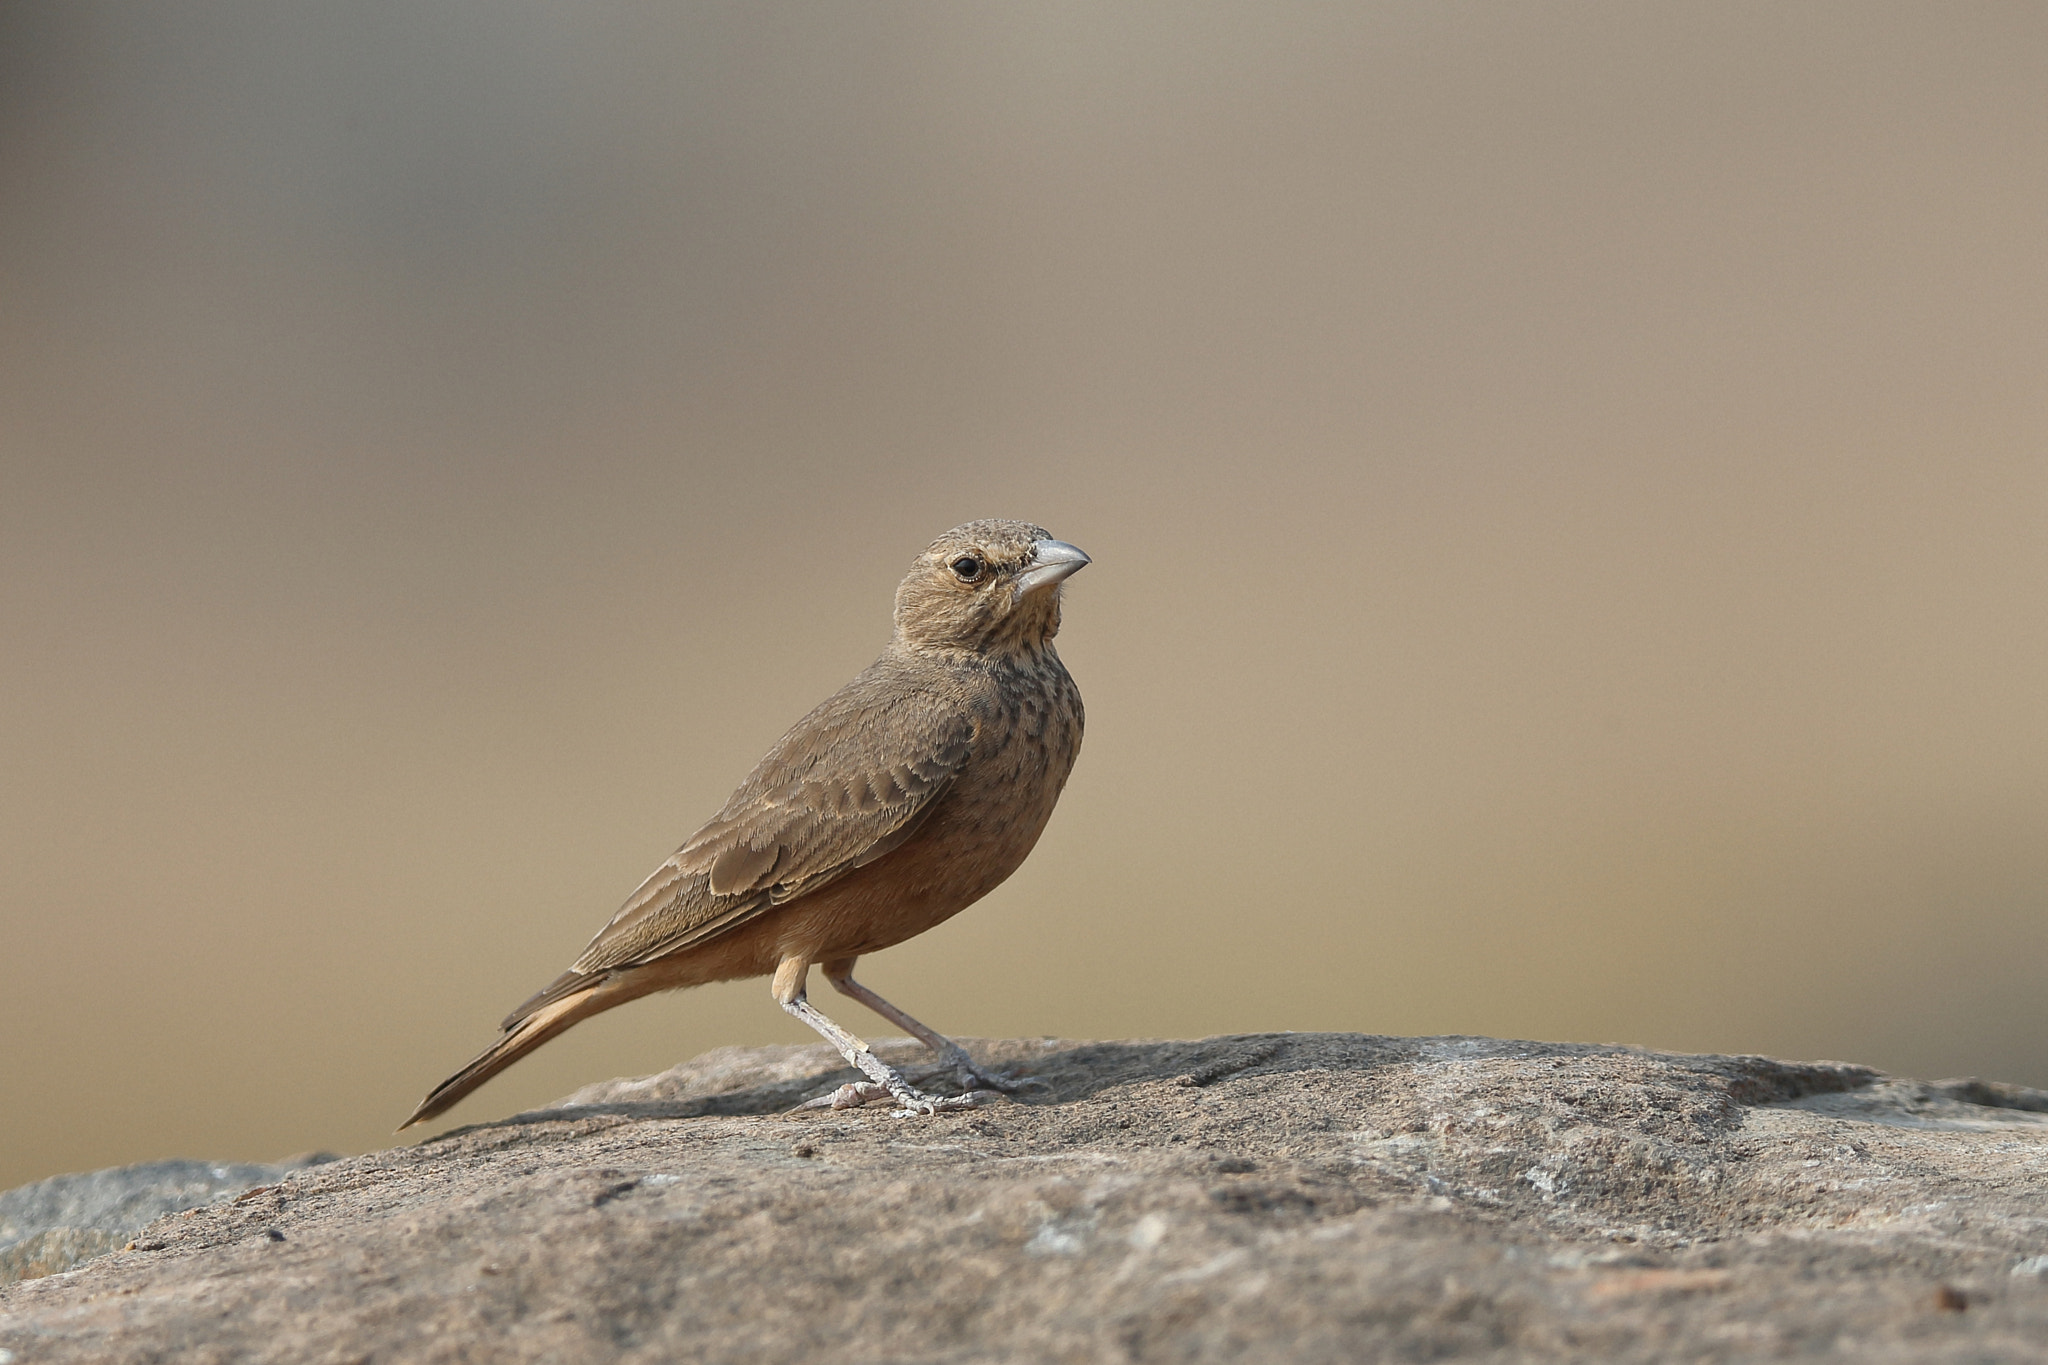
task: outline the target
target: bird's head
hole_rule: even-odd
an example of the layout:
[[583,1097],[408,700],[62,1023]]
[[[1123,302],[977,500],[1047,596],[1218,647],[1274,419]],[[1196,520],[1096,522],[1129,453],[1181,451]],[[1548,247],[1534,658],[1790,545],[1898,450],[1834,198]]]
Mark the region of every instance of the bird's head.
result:
[[992,519],[969,522],[941,535],[917,559],[896,593],[895,617],[897,641],[908,647],[995,653],[1030,652],[1040,649],[1059,630],[1061,581],[1091,561],[1084,552],[1025,522]]

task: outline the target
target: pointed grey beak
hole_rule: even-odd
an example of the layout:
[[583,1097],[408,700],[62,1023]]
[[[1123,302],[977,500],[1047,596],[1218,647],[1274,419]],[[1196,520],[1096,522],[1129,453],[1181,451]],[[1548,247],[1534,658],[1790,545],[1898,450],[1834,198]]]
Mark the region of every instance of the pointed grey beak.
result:
[[1035,541],[1032,566],[1019,576],[1014,587],[1018,597],[1042,587],[1058,583],[1091,562],[1090,557],[1076,546],[1056,540]]

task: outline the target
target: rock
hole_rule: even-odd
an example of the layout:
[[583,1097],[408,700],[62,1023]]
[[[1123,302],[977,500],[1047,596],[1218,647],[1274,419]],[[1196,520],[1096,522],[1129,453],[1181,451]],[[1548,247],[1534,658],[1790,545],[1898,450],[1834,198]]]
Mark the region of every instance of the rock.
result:
[[278,1164],[220,1163],[174,1160],[55,1177],[0,1193],[0,1283],[53,1273],[102,1252],[122,1246],[159,1217],[234,1196],[254,1186],[274,1182],[308,1165],[335,1159],[329,1154],[311,1154]]
[[1018,1101],[915,1120],[877,1109],[783,1112],[851,1077],[822,1046],[717,1050],[657,1077],[592,1086],[552,1108],[285,1175],[269,1189],[154,1222],[129,1250],[0,1289],[0,1348],[19,1362],[576,1360],[959,1361],[1751,1360],[1827,1356],[1867,1361],[2048,1360],[2048,1095],[1994,1083],[1893,1080],[1861,1067],[1475,1039],[1297,1034],[1169,1042],[973,1042],[975,1053],[1042,1082]]

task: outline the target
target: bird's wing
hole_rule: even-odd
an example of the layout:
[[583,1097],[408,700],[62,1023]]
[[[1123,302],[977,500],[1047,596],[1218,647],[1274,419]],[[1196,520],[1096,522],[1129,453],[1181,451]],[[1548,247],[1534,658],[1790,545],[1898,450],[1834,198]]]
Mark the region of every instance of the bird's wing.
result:
[[716,818],[699,830],[636,891],[561,979],[514,1015],[515,1019],[593,974],[637,964],[706,941],[781,903],[800,897],[890,852],[914,834],[971,754],[977,725],[968,710],[924,690],[863,689],[854,685],[811,713],[773,748]]

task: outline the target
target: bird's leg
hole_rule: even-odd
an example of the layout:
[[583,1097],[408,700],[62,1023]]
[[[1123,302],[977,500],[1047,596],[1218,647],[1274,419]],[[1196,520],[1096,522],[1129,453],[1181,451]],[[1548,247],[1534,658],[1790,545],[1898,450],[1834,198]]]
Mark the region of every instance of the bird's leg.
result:
[[959,1044],[925,1025],[853,978],[852,972],[857,958],[847,958],[824,963],[824,974],[836,990],[863,1005],[908,1032],[935,1054],[944,1069],[952,1073],[964,1092],[983,1088],[1012,1094],[1025,1084],[981,1069]]
[[835,1108],[851,1107],[885,1096],[893,1098],[903,1112],[929,1115],[947,1109],[972,1107],[969,1097],[934,1097],[919,1091],[873,1053],[868,1044],[825,1016],[807,1001],[805,985],[809,962],[797,957],[782,961],[774,977],[774,995],[780,1005],[831,1043],[846,1060],[869,1078],[869,1085],[847,1085],[824,1102]]

